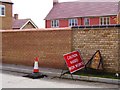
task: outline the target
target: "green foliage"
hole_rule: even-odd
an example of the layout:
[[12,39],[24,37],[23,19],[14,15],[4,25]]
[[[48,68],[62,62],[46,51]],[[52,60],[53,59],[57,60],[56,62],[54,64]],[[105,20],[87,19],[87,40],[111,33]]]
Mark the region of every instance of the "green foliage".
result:
[[[95,69],[87,68],[87,69],[82,69],[82,70],[80,70],[74,73],[75,75],[80,75],[80,76],[92,76],[92,77],[111,78],[111,79],[120,79],[120,76],[118,77],[115,74],[115,73],[105,72],[105,71],[95,70]],[[120,75],[120,74],[119,74]]]

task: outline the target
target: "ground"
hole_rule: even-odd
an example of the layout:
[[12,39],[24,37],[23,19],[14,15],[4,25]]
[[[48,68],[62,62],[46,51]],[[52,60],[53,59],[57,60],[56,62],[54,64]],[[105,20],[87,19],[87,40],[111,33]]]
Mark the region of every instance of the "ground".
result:
[[101,83],[95,82],[78,81],[66,79],[53,78],[52,80],[52,77],[50,77],[39,79],[32,79],[24,77],[21,77],[25,75],[26,74],[13,72],[7,71],[2,71],[2,73],[1,72],[0,74],[2,74],[2,84],[2,88],[112,88],[110,89],[114,88],[118,88],[118,85],[112,84]]

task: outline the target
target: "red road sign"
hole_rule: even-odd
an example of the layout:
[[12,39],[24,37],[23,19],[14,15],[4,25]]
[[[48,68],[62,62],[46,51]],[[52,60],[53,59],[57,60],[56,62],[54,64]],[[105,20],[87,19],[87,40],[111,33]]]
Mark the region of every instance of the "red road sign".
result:
[[79,51],[74,51],[70,53],[64,55],[64,58],[66,62],[68,68],[71,74],[72,73],[73,73],[85,67],[85,65],[80,55]]

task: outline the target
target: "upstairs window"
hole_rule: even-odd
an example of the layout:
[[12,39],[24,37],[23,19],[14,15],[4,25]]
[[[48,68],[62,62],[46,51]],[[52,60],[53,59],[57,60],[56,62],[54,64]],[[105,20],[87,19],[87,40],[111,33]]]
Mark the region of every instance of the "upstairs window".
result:
[[84,25],[86,26],[90,25],[90,19],[88,18],[84,18]]
[[101,17],[100,20],[100,25],[109,25],[110,23],[110,17]]
[[51,23],[51,27],[55,28],[59,27],[59,20],[52,20]]
[[0,5],[0,16],[5,16],[5,6],[4,5]]
[[76,19],[69,19],[69,25],[70,27],[75,26],[79,25],[78,24],[78,20]]

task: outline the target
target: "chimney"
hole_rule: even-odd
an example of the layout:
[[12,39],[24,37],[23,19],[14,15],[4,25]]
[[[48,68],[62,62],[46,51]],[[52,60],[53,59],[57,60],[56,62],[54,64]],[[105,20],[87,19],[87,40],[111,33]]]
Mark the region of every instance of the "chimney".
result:
[[16,19],[18,19],[18,14],[14,14],[14,19],[18,20]]
[[53,0],[53,6],[58,3],[60,2],[57,0]]

